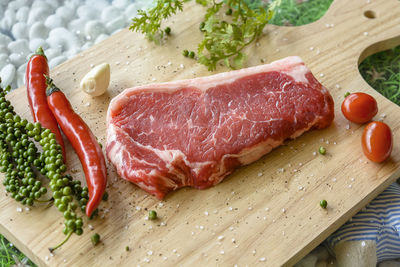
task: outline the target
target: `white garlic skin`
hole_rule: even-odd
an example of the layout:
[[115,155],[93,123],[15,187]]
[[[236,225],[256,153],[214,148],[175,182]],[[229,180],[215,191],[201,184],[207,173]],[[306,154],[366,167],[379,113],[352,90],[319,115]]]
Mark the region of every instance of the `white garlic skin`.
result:
[[81,90],[82,90],[86,93],[92,96],[99,96],[105,93],[109,85],[110,81],[110,66],[107,62],[102,64],[98,65],[88,72],[82,79],[80,85]]

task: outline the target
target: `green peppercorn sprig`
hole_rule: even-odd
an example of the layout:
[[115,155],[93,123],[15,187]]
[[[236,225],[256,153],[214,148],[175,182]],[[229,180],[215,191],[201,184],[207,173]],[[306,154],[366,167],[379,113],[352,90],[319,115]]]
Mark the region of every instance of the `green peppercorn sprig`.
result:
[[[83,220],[76,212],[79,203],[80,209],[84,212],[88,199],[88,187],[82,188],[80,181],[73,180],[71,176],[63,174],[66,170],[62,153],[61,148],[58,144],[53,133],[48,129],[43,128],[39,122],[31,123],[16,114],[12,105],[5,97],[10,88],[9,86],[4,89],[0,87],[0,171],[6,174],[3,182],[6,191],[10,193],[11,197],[25,205],[33,206],[35,202],[45,202],[54,200],[54,204],[64,217],[64,228],[63,232],[66,236],[65,240],[58,245],[48,250],[53,251],[63,245],[70,237],[74,233],[80,236],[83,232]],[[48,192],[39,179],[39,173],[46,176],[50,181],[49,185],[52,192],[52,200],[43,200],[40,198]],[[39,143],[43,150],[42,154],[38,150],[35,143]],[[74,195],[77,201],[73,200]]]

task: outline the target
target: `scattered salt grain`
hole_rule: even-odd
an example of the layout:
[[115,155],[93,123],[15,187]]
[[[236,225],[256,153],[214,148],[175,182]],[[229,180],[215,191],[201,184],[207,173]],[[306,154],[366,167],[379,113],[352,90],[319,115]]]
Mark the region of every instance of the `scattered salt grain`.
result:
[[143,259],[143,261],[149,263],[150,261],[150,259],[146,257],[146,258]]
[[224,239],[224,236],[220,235],[222,236],[218,236],[218,240],[221,241]]
[[152,81],[156,81],[157,79],[153,77],[152,80]]
[[345,126],[346,130],[349,130],[350,128],[350,124],[348,124]]
[[335,86],[338,90],[341,86],[339,84],[336,84]]
[[351,188],[352,188],[352,184],[349,184],[348,187]]
[[184,67],[184,65],[182,64],[180,64],[180,68],[183,69]]
[[323,77],[325,75],[322,73],[320,73],[320,77]]
[[88,228],[91,230],[95,229],[94,228],[91,224],[88,224]]
[[313,156],[316,156],[317,154],[317,152],[315,150],[313,153]]
[[173,249],[172,252],[175,253],[177,252],[177,249]]
[[252,252],[254,256],[256,254],[256,250],[254,250]]
[[365,35],[363,36],[368,36],[369,33],[367,32],[362,33]]
[[172,65],[172,62],[170,61],[169,60],[167,64],[168,66]]
[[118,62],[114,63],[118,66],[119,64],[120,66],[120,62],[116,61]]
[[267,260],[265,259],[267,258],[263,257],[258,260],[261,262],[265,262]]
[[147,252],[147,255],[151,256],[152,254],[153,256],[153,250],[152,252],[151,250]]
[[220,252],[221,255],[225,254],[225,253],[222,249]]
[[355,178],[353,177],[349,180],[354,181],[355,181]]
[[314,50],[314,47],[310,47],[309,50],[312,51]]
[[332,182],[336,182],[338,180],[336,178],[332,178]]
[[282,208],[282,212],[285,213],[286,212],[285,208]]
[[140,206],[136,206],[136,210],[140,211],[141,209],[141,207]]
[[158,205],[159,207],[163,207],[164,203],[160,202]]
[[200,227],[199,225],[199,229],[203,230],[204,228],[205,227],[201,225]]
[[252,207],[248,207],[248,210],[252,210],[253,208]]
[[90,64],[90,68],[93,68],[95,66],[92,62],[92,64]]
[[30,211],[31,209],[29,207],[25,207],[25,211]]
[[266,209],[265,207],[265,211],[269,211],[269,210],[268,206]]
[[233,238],[231,239],[232,243],[235,243],[237,241]]
[[166,226],[166,223],[165,222],[161,222],[160,225],[161,226]]
[[260,177],[264,174],[260,172],[259,172],[258,175],[258,177]]
[[46,262],[47,261],[49,260],[49,256],[46,255],[45,258]]
[[303,190],[303,186],[299,186],[298,188],[299,190]]
[[365,247],[366,245],[365,241],[362,241],[361,244],[362,247]]
[[208,211],[205,211],[204,213],[207,217],[209,215]]
[[21,207],[17,207],[16,210],[18,212],[22,212],[22,208]]

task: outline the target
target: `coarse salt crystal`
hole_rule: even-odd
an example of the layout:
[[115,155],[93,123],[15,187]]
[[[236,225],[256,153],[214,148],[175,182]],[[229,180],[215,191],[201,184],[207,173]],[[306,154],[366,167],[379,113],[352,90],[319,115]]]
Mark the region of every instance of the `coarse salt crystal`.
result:
[[150,263],[150,259],[146,257],[146,258],[143,259],[143,261],[148,263],[149,261]]
[[252,207],[248,207],[248,210],[252,210],[253,208]]
[[298,188],[299,190],[303,190],[303,186],[299,186]]
[[286,212],[285,208],[282,208],[282,212],[285,213]]
[[184,67],[184,65],[182,64],[180,64],[180,68],[183,69]]
[[314,50],[314,47],[311,47],[309,48],[311,52],[312,51]]
[[253,250],[252,253],[255,254],[256,254],[256,250]]
[[22,212],[22,208],[21,207],[17,207],[16,210],[18,212]]
[[317,152],[315,150],[313,153],[313,156],[316,156],[317,154]]
[[147,255],[151,256],[152,254],[153,256],[153,250],[152,252],[151,250],[147,252]]
[[368,36],[369,33],[367,32],[362,33],[365,35],[363,36]]
[[141,207],[140,206],[136,206],[136,210],[140,211],[141,209]]
[[220,235],[222,236],[218,236],[218,240],[220,241],[224,239],[224,236]]
[[199,225],[199,229],[203,230],[204,228],[205,227],[201,225],[200,227]]
[[266,209],[265,207],[265,211],[269,211],[269,210],[268,206]]
[[164,203],[160,202],[158,205],[159,207],[163,207]]
[[332,181],[335,182],[338,180],[336,178],[332,178]]
[[258,177],[260,177],[264,174],[260,172],[259,172],[258,175]]
[[265,262],[267,260],[265,259],[267,258],[263,257],[258,260],[261,262]]
[[95,65],[94,64],[90,64],[90,68],[93,68]]
[[320,73],[320,77],[323,77],[325,75],[322,73]]
[[232,243],[235,243],[237,241],[233,238],[231,239]]
[[88,224],[88,228],[91,230],[95,229],[94,228],[91,224]]
[[49,256],[46,255],[45,258],[46,262],[47,261],[49,260]]
[[341,87],[339,86],[341,85],[337,84],[334,86],[338,89]]
[[352,184],[349,184],[348,187],[351,188],[352,186]]
[[221,255],[225,254],[225,253],[222,249],[220,252]]
[[204,213],[207,217],[209,215],[208,211],[205,211]]
[[177,252],[177,249],[173,249],[172,252],[175,253]]
[[345,126],[346,130],[349,130],[350,128],[350,124],[348,124]]

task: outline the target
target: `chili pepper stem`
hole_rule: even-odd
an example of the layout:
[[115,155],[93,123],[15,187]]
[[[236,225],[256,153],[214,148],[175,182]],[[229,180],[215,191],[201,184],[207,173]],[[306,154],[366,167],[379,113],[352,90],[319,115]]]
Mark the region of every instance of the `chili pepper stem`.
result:
[[55,250],[62,246],[64,244],[68,241],[73,232],[74,231],[70,231],[67,235],[65,239],[59,244],[57,246],[48,248],[51,254],[54,250]]

